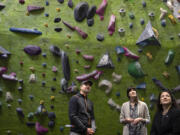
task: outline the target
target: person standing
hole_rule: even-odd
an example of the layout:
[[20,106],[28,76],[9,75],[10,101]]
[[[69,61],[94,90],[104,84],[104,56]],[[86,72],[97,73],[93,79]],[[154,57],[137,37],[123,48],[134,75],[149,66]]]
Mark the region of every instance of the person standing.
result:
[[154,117],[150,133],[150,135],[180,135],[180,110],[177,105],[176,102],[175,98],[171,92],[172,91],[167,90],[163,90],[165,91],[160,92],[157,103],[157,111]]
[[69,118],[72,126],[70,131],[70,135],[93,135],[95,132],[96,127],[95,124],[95,120],[94,113],[93,104],[87,97],[88,93],[91,91],[92,81],[88,80],[84,81],[83,81],[80,86],[80,92],[73,96],[71,98],[69,102]]
[[131,87],[127,88],[127,96],[129,99],[130,100],[124,103],[123,104],[121,108],[120,119],[120,123],[124,124],[123,129],[123,135],[147,135],[147,128],[146,126],[149,122],[150,124],[150,117],[148,108],[145,102],[139,101],[138,98],[136,90],[134,87]]

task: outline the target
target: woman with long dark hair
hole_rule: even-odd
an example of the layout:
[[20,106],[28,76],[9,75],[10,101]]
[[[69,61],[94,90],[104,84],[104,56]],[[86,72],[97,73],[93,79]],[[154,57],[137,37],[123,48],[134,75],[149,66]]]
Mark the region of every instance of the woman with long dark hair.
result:
[[161,92],[160,92],[157,103],[157,111],[154,117],[154,119],[153,121],[150,135],[180,135],[180,111],[176,103],[176,100],[173,94],[169,90],[165,90]]
[[145,102],[143,102],[139,100],[138,99],[137,93],[135,88],[133,87],[129,87],[127,90],[127,96],[129,99],[130,100],[124,103],[123,104],[121,108],[120,121],[123,125],[124,123],[123,130],[123,135],[147,135],[147,130],[146,123],[147,125],[150,121],[150,117],[148,108]]

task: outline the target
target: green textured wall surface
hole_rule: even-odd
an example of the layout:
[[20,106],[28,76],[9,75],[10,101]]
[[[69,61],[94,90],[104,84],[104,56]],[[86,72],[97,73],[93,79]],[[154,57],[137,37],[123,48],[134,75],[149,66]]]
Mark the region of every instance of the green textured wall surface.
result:
[[[140,100],[142,97],[149,107],[149,96],[153,93],[157,96],[160,91],[152,81],[153,76],[159,80],[168,88],[173,88],[179,85],[180,78],[175,68],[175,66],[180,64],[180,39],[178,36],[180,29],[179,23],[173,25],[166,15],[167,27],[162,27],[159,19],[160,11],[160,7],[167,9],[169,14],[172,13],[161,0],[145,0],[147,4],[146,8],[142,7],[141,0],[108,0],[108,5],[105,12],[105,16],[102,22],[97,14],[94,17],[94,24],[91,28],[87,26],[86,19],[81,23],[74,21],[73,10],[67,6],[67,0],[62,5],[56,1],[49,0],[49,6],[45,5],[46,0],[25,0],[25,4],[21,5],[17,0],[0,0],[6,7],[0,11],[0,45],[12,53],[11,57],[8,60],[0,59],[0,66],[4,66],[8,67],[8,74],[16,71],[18,79],[24,79],[23,92],[19,92],[18,88],[20,84],[4,80],[0,77],[0,83],[3,93],[0,97],[2,104],[0,111],[0,135],[6,134],[7,130],[11,130],[12,135],[17,135],[21,133],[25,135],[36,135],[34,127],[30,128],[25,125],[28,120],[27,116],[29,112],[35,112],[39,104],[40,100],[44,100],[46,109],[50,112],[55,112],[56,116],[55,125],[54,129],[49,129],[48,135],[62,134],[67,135],[70,128],[65,128],[63,133],[58,129],[66,124],[70,124],[68,117],[68,101],[72,95],[59,94],[60,88],[60,81],[63,76],[61,62],[59,58],[53,56],[49,50],[50,45],[56,45],[68,54],[71,68],[71,76],[70,85],[74,80],[79,87],[79,82],[75,81],[75,77],[80,74],[89,73],[95,69],[101,56],[108,50],[110,54],[115,67],[114,69],[101,69],[103,73],[99,80],[95,80],[89,98],[94,102],[95,114],[97,129],[96,135],[115,135],[122,132],[122,125],[119,121],[119,113],[115,110],[111,109],[107,102],[110,97],[119,105],[128,100],[126,96],[126,90],[128,86],[135,86],[145,81],[147,85],[146,91],[138,91]],[[153,11],[155,14],[155,19],[151,21],[153,27],[157,29],[159,33],[159,40],[161,43],[161,47],[155,46],[148,46],[144,48],[142,53],[138,53],[138,47],[135,43],[143,31],[149,19],[148,13]],[[124,46],[140,56],[139,60],[145,73],[148,75],[143,78],[136,79],[129,75],[127,70],[129,62],[133,61],[123,55],[120,62],[118,62],[115,50],[116,45]],[[107,96],[103,89],[98,88],[98,81],[105,79],[112,81],[112,74],[114,72],[122,75],[122,79],[119,84],[113,83],[112,92]],[[62,21],[58,23],[54,23],[55,17],[59,17],[63,20],[68,22],[74,26],[77,26],[88,34],[88,39],[82,39],[77,33],[72,31],[63,25]],[[9,27],[26,28],[36,28],[44,33],[38,36],[14,33],[9,31]],[[32,57],[23,52],[23,48],[28,45],[36,45],[41,47],[43,53],[48,55],[45,59],[42,55]],[[107,29],[111,13],[116,16],[116,29],[113,35],[109,36]],[[45,10],[41,12],[31,14],[27,17],[27,5],[35,5],[44,6]],[[169,49],[174,50],[175,54],[173,62],[168,67],[163,63],[168,53]],[[43,126],[48,127],[49,120],[47,116],[43,117],[35,117],[31,120],[34,122],[39,121]],[[28,69],[32,66],[36,69],[35,73],[37,78],[37,83],[29,83],[29,77],[32,72]],[[5,99],[6,91],[11,91],[14,99],[11,103],[11,108],[8,108]],[[94,62],[88,62],[83,59],[82,54],[95,55]],[[21,107],[25,113],[25,118],[21,119],[17,117],[16,108]],[[99,6],[102,0],[85,0],[90,6],[94,5]],[[103,32],[105,39],[103,42],[96,41],[96,35]],[[118,28],[125,28],[126,32],[124,37],[119,37]],[[118,12],[120,8],[126,9],[126,16],[121,17]],[[170,75],[169,79],[163,78],[162,73],[166,70]],[[146,55],[147,52],[152,53],[153,59],[149,61]],[[131,11],[135,14],[135,19],[131,20],[128,15]],[[54,27],[60,27],[64,29],[58,33],[54,31]],[[52,66],[58,67],[58,73],[52,73]],[[90,69],[84,69],[83,66],[88,64],[92,65]],[[140,19],[144,18],[146,24],[140,25]],[[134,26],[132,29],[129,29],[129,22],[133,22]],[[80,55],[76,55],[76,49],[82,50]],[[16,100],[22,98],[22,103],[20,106]],[[73,0],[74,6],[81,1],[79,0]],[[29,98],[31,94],[35,96],[33,102]],[[46,80],[46,86],[42,87],[41,82]],[[55,101],[50,101],[50,96],[55,96]],[[152,120],[155,110],[150,110]],[[50,91],[52,86],[56,88],[55,92]],[[20,67],[19,61],[23,61],[24,65]],[[41,63],[47,63],[47,67],[43,67]],[[78,69],[80,73],[75,73],[73,69]],[[120,92],[120,97],[115,96],[117,92]],[[45,17],[44,13],[49,13],[49,17]],[[60,8],[60,12],[56,12],[56,8]],[[174,40],[170,40],[170,36],[174,36]],[[46,77],[42,77],[42,73],[46,73]],[[150,130],[151,124],[148,124],[148,130]],[[54,104],[54,109],[49,108]],[[56,77],[57,81],[51,80]],[[67,38],[68,34],[72,38]],[[43,26],[47,23],[48,27]],[[69,48],[65,47],[68,43]],[[78,59],[79,63],[75,63]],[[176,95],[177,99],[180,96]]]

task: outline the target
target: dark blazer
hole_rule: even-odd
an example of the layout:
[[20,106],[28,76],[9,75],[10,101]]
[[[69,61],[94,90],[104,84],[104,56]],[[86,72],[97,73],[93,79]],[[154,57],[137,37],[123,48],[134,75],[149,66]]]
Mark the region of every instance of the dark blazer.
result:
[[70,121],[73,126],[71,129],[72,132],[83,134],[86,134],[86,131],[88,127],[91,127],[91,121],[94,120],[94,114],[93,103],[86,97],[85,97],[79,93],[71,97],[69,104],[69,117]]
[[157,112],[155,116],[154,115],[154,119],[153,121],[151,130],[150,135],[180,135],[180,110],[175,108],[170,108],[170,109],[166,115],[162,123],[162,112]]

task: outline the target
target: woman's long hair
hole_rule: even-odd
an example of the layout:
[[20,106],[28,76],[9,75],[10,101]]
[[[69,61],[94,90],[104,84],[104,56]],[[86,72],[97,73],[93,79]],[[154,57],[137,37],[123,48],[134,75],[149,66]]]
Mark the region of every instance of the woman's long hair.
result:
[[157,108],[159,112],[162,112],[163,110],[161,102],[160,104],[160,99],[161,95],[163,92],[167,92],[169,94],[171,98],[171,108],[177,108],[178,107],[176,101],[176,100],[174,96],[170,90],[162,90],[164,91],[160,92],[158,97],[157,104]]

